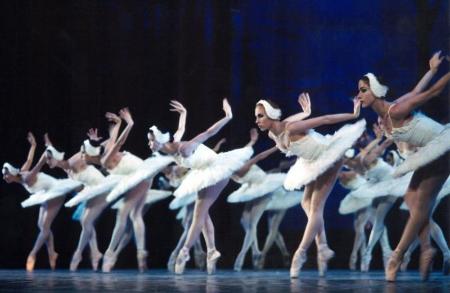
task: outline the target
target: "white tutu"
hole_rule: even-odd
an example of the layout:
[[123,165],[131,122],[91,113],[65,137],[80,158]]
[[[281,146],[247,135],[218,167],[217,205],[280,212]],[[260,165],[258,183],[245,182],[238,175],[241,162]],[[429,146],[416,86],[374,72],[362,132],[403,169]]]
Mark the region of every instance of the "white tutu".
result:
[[338,210],[340,214],[344,215],[354,213],[359,210],[365,208],[369,206],[371,206],[373,199],[371,198],[360,198],[347,194],[341,202]]
[[[199,191],[220,181],[230,177],[233,173],[242,167],[245,163],[253,154],[253,149],[250,147],[241,148],[230,151],[212,155],[210,149],[203,145],[199,145],[194,153],[189,157],[184,159],[185,166],[191,168],[192,168],[186,175],[178,188],[175,190],[174,195],[178,197],[186,196]],[[201,157],[205,154],[205,158]]]
[[187,206],[183,206],[178,212],[176,216],[176,219],[182,221],[183,221],[186,216],[187,212]]
[[61,196],[64,196],[69,193],[83,186],[80,182],[70,179],[57,179],[55,184],[48,190],[32,194],[30,197],[21,203],[22,207],[27,207],[40,204]]
[[188,205],[194,202],[196,202],[195,201],[197,197],[197,193],[193,193],[188,195],[180,197],[174,197],[172,201],[170,202],[169,207],[171,210],[175,210]]
[[414,171],[422,167],[439,158],[445,154],[450,150],[450,124],[446,124],[443,130],[429,142],[422,147],[418,147],[417,151],[407,157],[403,163],[402,163],[395,169],[394,176],[397,177],[401,176],[409,172]]
[[84,201],[86,201],[98,196],[103,195],[106,193],[111,191],[114,187],[121,179],[124,176],[118,175],[109,175],[100,183],[94,186],[88,186],[67,202],[65,204],[66,207],[71,207],[75,206]]
[[168,165],[174,161],[173,157],[169,156],[163,156],[154,156],[147,159],[142,163],[136,171],[128,175],[124,176],[108,195],[106,199],[108,202],[112,202],[130,190],[135,187],[143,181],[153,177]]
[[[314,135],[309,134],[297,141],[291,143],[290,149],[288,155],[299,155],[298,159],[288,172],[284,183],[284,187],[289,190],[299,189],[304,185],[309,183],[325,172],[334,164],[343,157],[344,153],[352,146],[365,130],[366,120],[361,120],[353,124],[344,125],[333,136],[318,137],[318,133],[312,132]],[[314,159],[309,159],[303,158],[306,151],[314,155]],[[321,152],[317,155],[318,150]]]
[[[150,205],[166,198],[173,194],[172,193],[171,191],[163,190],[149,189],[147,192],[145,202],[146,205]],[[118,201],[112,206],[112,209],[120,209],[123,205],[124,200],[123,198]]]
[[242,184],[240,188],[235,191],[228,196],[227,201],[231,203],[244,202],[250,201],[263,196],[274,191],[283,185],[283,182],[287,174],[281,173],[271,173],[265,175],[260,181],[254,182],[246,182]]
[[400,177],[398,178],[392,178],[370,185],[370,188],[366,188],[363,192],[357,192],[353,193],[353,196],[363,198],[368,198],[372,199],[378,197],[386,196],[391,195],[389,196],[403,197],[406,192],[412,177],[413,173],[411,172]]
[[300,205],[303,195],[303,191],[288,191],[281,187],[274,191],[271,196],[271,200],[268,204],[265,210],[281,210],[288,209],[297,205]]

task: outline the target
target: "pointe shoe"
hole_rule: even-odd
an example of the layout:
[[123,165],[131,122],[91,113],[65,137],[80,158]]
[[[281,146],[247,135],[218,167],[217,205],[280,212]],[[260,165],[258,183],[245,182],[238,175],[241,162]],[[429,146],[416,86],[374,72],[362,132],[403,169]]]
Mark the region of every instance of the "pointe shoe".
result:
[[34,269],[36,259],[35,256],[28,256],[26,263],[26,269],[28,272],[32,272]]
[[356,269],[357,256],[356,254],[352,254],[349,261],[349,267],[351,271],[355,271]]
[[207,272],[208,274],[212,274],[215,273],[216,269],[216,264],[221,255],[220,252],[215,249],[214,249],[207,252]]
[[262,254],[260,253],[256,253],[258,254],[253,254],[252,257],[252,264],[255,269],[259,269],[257,268],[261,265],[260,264],[262,258]]
[[419,269],[421,276],[422,281],[424,281],[428,280],[429,276],[430,273],[432,269],[433,261],[436,251],[434,248],[431,247],[424,250],[422,250],[420,255],[419,262]]
[[174,273],[175,271],[175,266],[177,255],[174,253],[172,253],[169,258],[168,262],[167,263],[167,267],[168,271]]
[[404,258],[403,256],[403,260],[400,266],[400,271],[402,272],[406,272],[410,261],[411,259],[411,255],[409,253],[405,253]]
[[81,253],[79,253],[75,252],[71,260],[70,267],[70,271],[74,272],[75,271],[77,270],[78,266],[82,259],[82,257]]
[[196,267],[202,270],[204,270],[206,265],[206,254],[204,251],[200,251],[194,250],[194,260]]
[[98,266],[100,261],[103,256],[103,254],[99,253],[94,254],[96,255],[92,254],[91,255],[91,264],[94,271],[96,271],[98,270]]
[[297,249],[293,257],[290,269],[290,277],[293,278],[298,278],[299,273],[304,263],[306,262],[307,258],[306,250],[301,249]]
[[361,272],[368,272],[369,270],[370,265],[371,261],[371,257],[372,257],[370,253],[364,253],[364,254],[361,259],[361,265],[360,263]]
[[397,273],[399,269],[402,262],[402,256],[398,253],[399,252],[393,251],[387,263],[387,265],[385,269],[385,277],[386,281],[393,282],[396,280]]
[[385,269],[386,267],[388,262],[391,254],[392,254],[392,251],[384,253],[383,254],[383,265]]
[[334,251],[330,249],[327,245],[325,245],[320,247],[318,253],[317,258],[318,264],[319,276],[323,277],[326,273],[328,268],[328,262],[334,257],[335,253]]
[[449,275],[450,269],[450,252],[448,252],[443,255],[443,264],[442,269],[443,275]]
[[137,253],[137,259],[139,272],[143,273],[146,269],[147,271],[147,260],[148,252],[145,250],[138,250]]
[[189,253],[189,249],[185,247],[183,247],[180,251],[176,259],[175,266],[175,273],[178,274],[183,274],[185,269],[186,262],[190,259]]
[[56,266],[56,262],[58,258],[59,254],[55,252],[55,253],[49,256],[49,262],[51,269],[51,270],[55,270]]
[[115,264],[117,259],[117,256],[113,253],[111,253],[107,251],[104,255],[103,259],[102,268],[102,272],[108,273],[109,271],[110,273]]
[[244,258],[243,258],[239,256],[238,256],[235,261],[234,263],[233,270],[237,272],[240,272],[242,269],[244,261]]

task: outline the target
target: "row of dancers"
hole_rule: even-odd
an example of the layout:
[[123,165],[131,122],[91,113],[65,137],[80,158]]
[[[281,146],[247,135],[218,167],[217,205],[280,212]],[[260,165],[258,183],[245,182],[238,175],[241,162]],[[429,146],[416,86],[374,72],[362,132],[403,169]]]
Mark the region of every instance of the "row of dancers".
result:
[[[38,250],[46,243],[51,267],[55,267],[58,255],[55,251],[50,225],[63,204],[67,207],[78,206],[77,212],[82,228],[78,245],[71,260],[70,269],[76,270],[81,260],[84,248],[89,244],[93,269],[97,269],[101,258],[103,272],[111,271],[121,251],[134,235],[139,271],[147,269],[147,254],[143,216],[153,202],[169,196],[170,192],[150,189],[155,176],[162,171],[166,174],[170,185],[175,188],[171,208],[183,208],[180,216],[186,229],[168,262],[168,267],[177,274],[183,274],[192,246],[201,259],[199,236],[203,235],[206,245],[206,270],[212,274],[221,255],[215,246],[214,227],[209,210],[231,178],[242,186],[228,197],[228,202],[246,202],[241,222],[246,232],[243,245],[234,265],[235,271],[242,268],[246,252],[252,247],[253,261],[256,267],[263,267],[268,248],[259,249],[256,238],[256,225],[264,210],[277,211],[271,219],[275,226],[280,223],[286,209],[300,202],[308,220],[300,243],[291,260],[290,277],[297,278],[307,258],[307,252],[312,243],[316,243],[319,274],[324,276],[329,261],[336,253],[328,246],[323,217],[324,205],[338,178],[353,190],[346,198],[346,202],[359,202],[360,208],[353,210],[362,223],[373,212],[361,212],[365,208],[376,205],[374,227],[365,250],[361,235],[357,235],[351,259],[351,267],[355,266],[355,254],[363,250],[362,270],[368,269],[372,247],[384,232],[383,218],[393,203],[393,197],[403,197],[410,216],[398,245],[393,251],[386,250],[385,280],[394,281],[400,266],[411,255],[407,251],[413,243],[421,243],[420,270],[423,280],[428,278],[435,251],[430,242],[430,229],[435,226],[430,217],[449,174],[448,156],[450,145],[449,124],[443,125],[414,110],[443,91],[450,78],[450,72],[428,87],[444,58],[439,51],[430,60],[430,68],[413,90],[391,102],[385,100],[388,90],[372,73],[365,74],[358,82],[358,92],[351,112],[309,118],[312,112],[309,93],[302,93],[297,100],[302,111],[282,120],[282,110],[270,100],[259,100],[255,107],[256,124],[261,131],[267,131],[275,146],[252,157],[258,133],[251,130],[250,140],[244,147],[224,152],[216,152],[203,144],[219,132],[233,117],[232,110],[227,100],[223,99],[224,116],[203,132],[189,140],[183,140],[185,130],[187,111],[179,101],[171,101],[171,111],[179,113],[178,128],[174,135],[160,131],[156,125],[149,128],[148,144],[154,155],[145,160],[121,149],[134,125],[132,116],[126,107],[117,114],[107,113],[106,117],[111,123],[108,139],[99,138],[96,129],[89,129],[87,140],[83,141],[79,152],[66,159],[63,152],[57,150],[49,137],[45,136],[46,148],[36,165],[32,166],[36,145],[34,137],[29,133],[28,139],[31,146],[26,162],[19,170],[6,162],[2,169],[4,181],[20,183],[32,194],[21,206],[40,205],[38,224],[40,232],[26,263],[27,270],[33,271]],[[359,118],[361,107],[371,108],[378,114],[380,128],[376,139],[365,147],[353,158],[347,154],[363,134],[366,124],[364,119],[345,125],[332,135],[323,135],[313,130],[317,127],[350,121]],[[116,221],[109,245],[103,256],[97,247],[95,221],[109,205],[117,210]],[[256,164],[278,150],[296,159],[287,172],[264,173]],[[396,143],[405,161],[388,170],[379,156],[392,143]],[[70,178],[57,180],[40,170],[46,164],[63,169]],[[289,257],[280,233],[269,234],[267,247],[276,242],[281,249],[284,257]],[[344,164],[351,170],[346,174],[340,172]],[[387,193],[382,195],[370,193],[376,189]],[[106,170],[108,175],[103,175],[94,165]],[[65,203],[65,198],[68,193],[76,194]],[[383,143],[381,132],[388,138]],[[392,188],[383,188],[388,182]],[[359,184],[348,184],[357,180]]]

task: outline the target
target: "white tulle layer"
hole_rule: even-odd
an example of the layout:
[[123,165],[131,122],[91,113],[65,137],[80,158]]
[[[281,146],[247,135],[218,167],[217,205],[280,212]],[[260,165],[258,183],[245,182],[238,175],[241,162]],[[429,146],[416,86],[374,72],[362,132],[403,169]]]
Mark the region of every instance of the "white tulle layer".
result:
[[33,194],[27,199],[21,203],[22,207],[26,208],[34,205],[38,205],[58,197],[63,196],[83,186],[80,182],[70,179],[58,179],[53,187],[46,191],[38,192]]
[[116,184],[112,190],[108,195],[106,199],[108,202],[112,202],[116,200],[130,190],[135,187],[143,181],[153,177],[158,173],[164,168],[174,161],[173,157],[169,156],[155,156],[147,159],[142,163],[138,170],[130,174],[125,176]]
[[[397,178],[392,178],[385,180],[372,184],[368,187],[360,190],[358,189],[350,193],[354,196],[360,198],[367,198],[372,199],[384,196],[389,196],[403,197],[408,187],[412,177],[413,173],[411,172],[401,177]],[[363,188],[366,184],[362,186]]]
[[338,210],[340,214],[344,215],[354,213],[359,210],[365,208],[369,206],[371,206],[373,199],[371,198],[360,198],[347,194],[341,202]]
[[171,210],[175,210],[188,205],[194,202],[196,202],[195,201],[197,197],[197,193],[193,193],[188,195],[172,198],[174,199],[170,202],[169,207]]
[[178,212],[176,216],[176,219],[182,221],[183,221],[186,216],[187,212],[187,206],[183,206]]
[[450,150],[450,124],[446,124],[443,130],[432,140],[412,154],[407,157],[404,162],[397,167],[394,172],[394,176],[397,177],[401,176],[407,173],[418,169],[441,157]]
[[[172,191],[163,190],[149,189],[147,192],[145,202],[146,205],[151,205],[172,195]],[[124,200],[123,198],[118,201],[112,206],[112,209],[120,209],[123,205]]]
[[266,207],[266,210],[281,210],[288,209],[297,205],[300,205],[303,195],[303,191],[288,191],[281,187],[272,193],[271,200]]
[[174,194],[176,197],[180,197],[195,193],[207,187],[215,184],[220,181],[230,177],[233,173],[243,166],[248,159],[252,156],[254,150],[250,147],[244,147],[227,152],[219,153],[211,163],[203,168],[195,169],[191,169],[186,175],[180,185],[175,191]]
[[325,172],[339,160],[343,157],[344,153],[351,147],[362,134],[364,132],[366,123],[365,120],[361,120],[353,124],[343,125],[334,135],[326,137],[329,142],[328,146],[320,155],[317,159],[311,160],[307,160],[299,157],[294,165],[290,169],[287,174],[284,184],[284,187],[288,190],[300,189],[304,185],[309,183]]
[[86,201],[98,196],[103,195],[111,191],[121,179],[124,176],[120,175],[109,175],[100,183],[94,186],[90,186],[86,187],[80,192],[75,196],[67,202],[65,204],[66,207],[71,207],[75,206],[84,201]]
[[245,202],[250,201],[263,196],[274,191],[283,185],[286,174],[282,173],[271,173],[264,176],[261,180],[257,182],[243,183],[240,188],[239,188],[228,196],[227,201],[231,203]]

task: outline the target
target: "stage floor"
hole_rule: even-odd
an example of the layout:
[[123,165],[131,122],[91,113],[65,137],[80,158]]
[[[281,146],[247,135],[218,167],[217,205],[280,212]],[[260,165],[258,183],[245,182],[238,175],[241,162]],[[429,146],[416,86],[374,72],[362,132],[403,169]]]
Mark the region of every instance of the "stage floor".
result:
[[210,293],[225,292],[318,292],[371,292],[450,292],[450,276],[444,276],[439,272],[434,272],[428,282],[421,282],[418,273],[414,271],[400,274],[397,282],[391,283],[384,281],[384,275],[382,271],[363,273],[340,270],[334,270],[329,272],[326,278],[319,278],[316,271],[305,271],[301,273],[301,278],[290,280],[288,270],[244,271],[239,273],[229,270],[220,270],[214,275],[209,276],[203,272],[189,269],[184,275],[178,276],[171,274],[164,270],[151,270],[141,275],[134,270],[118,270],[108,274],[100,273],[84,270],[74,273],[64,270],[51,271],[45,270],[37,270],[32,273],[28,273],[23,270],[0,270],[0,292],[16,292],[20,291],[47,292],[57,292],[61,291],[70,292],[78,291],[83,292],[95,291],[102,292],[133,292],[137,291],[154,292],[206,292]]

